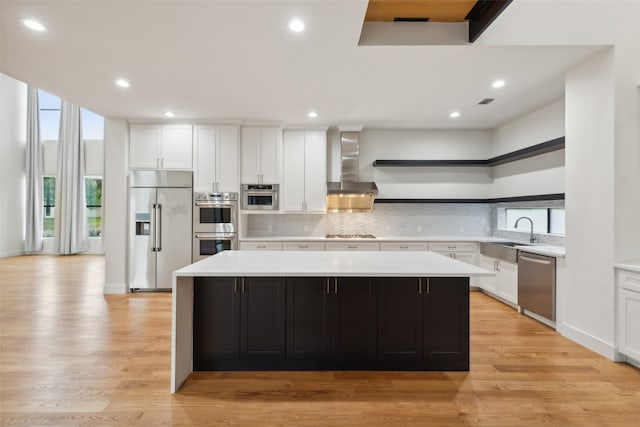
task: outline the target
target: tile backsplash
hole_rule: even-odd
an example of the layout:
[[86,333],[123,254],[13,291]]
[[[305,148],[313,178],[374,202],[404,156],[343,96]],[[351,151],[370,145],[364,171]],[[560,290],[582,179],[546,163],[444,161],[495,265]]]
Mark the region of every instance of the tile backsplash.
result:
[[301,237],[322,237],[326,234],[372,234],[378,237],[461,236],[490,236],[492,231],[491,222],[491,206],[487,204],[446,203],[440,204],[416,203],[396,203],[392,204],[381,203],[375,204],[371,213],[287,214],[272,214],[248,215],[245,223],[246,237],[278,237],[282,236]]

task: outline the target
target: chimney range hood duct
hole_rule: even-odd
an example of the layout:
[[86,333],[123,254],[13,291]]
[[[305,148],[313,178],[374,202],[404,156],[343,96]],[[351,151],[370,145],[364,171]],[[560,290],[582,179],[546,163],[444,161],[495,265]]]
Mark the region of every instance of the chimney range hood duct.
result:
[[341,147],[341,182],[328,182],[327,187],[327,212],[371,212],[375,197],[378,193],[378,188],[374,182],[361,182],[358,180],[359,162],[359,132],[355,131],[346,131],[340,133]]

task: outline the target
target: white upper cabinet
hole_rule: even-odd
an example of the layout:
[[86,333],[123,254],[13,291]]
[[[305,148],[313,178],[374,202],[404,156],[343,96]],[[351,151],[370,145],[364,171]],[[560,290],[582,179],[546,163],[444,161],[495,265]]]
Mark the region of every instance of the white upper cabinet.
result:
[[283,210],[290,212],[322,212],[326,211],[327,149],[327,139],[325,131],[285,131],[283,139],[284,162],[283,171]]
[[282,144],[280,136],[280,129],[273,127],[244,127],[242,130],[242,140],[241,145],[242,149],[241,162],[241,182],[249,184],[279,184],[281,180],[281,150]]
[[191,125],[136,124],[130,124],[130,160],[129,164],[131,168],[157,168],[180,169],[192,169],[193,129]]
[[239,159],[238,126],[223,126],[201,125],[194,128],[194,154],[193,158],[194,170],[194,191],[239,192]]

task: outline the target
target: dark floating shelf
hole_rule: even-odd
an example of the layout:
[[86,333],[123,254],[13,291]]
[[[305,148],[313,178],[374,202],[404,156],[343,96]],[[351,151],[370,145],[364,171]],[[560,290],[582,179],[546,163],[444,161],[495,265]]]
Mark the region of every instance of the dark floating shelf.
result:
[[518,196],[497,198],[477,199],[470,199],[452,198],[448,199],[444,198],[435,198],[431,199],[427,198],[421,199],[390,199],[378,198],[374,200],[374,203],[451,203],[484,204],[489,203],[512,202],[535,201],[565,200],[565,193],[555,193],[553,194],[548,194],[524,196]]
[[565,148],[565,137],[560,137],[539,144],[484,160],[376,160],[372,163],[374,167],[440,167],[454,166],[490,167],[528,158],[555,151],[560,150]]

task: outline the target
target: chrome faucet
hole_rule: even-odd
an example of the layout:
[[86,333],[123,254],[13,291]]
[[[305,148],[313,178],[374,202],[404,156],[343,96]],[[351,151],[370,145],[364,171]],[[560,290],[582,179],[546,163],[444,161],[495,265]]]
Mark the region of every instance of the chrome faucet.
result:
[[529,221],[531,225],[530,239],[530,243],[534,243],[538,240],[537,236],[534,235],[533,230],[533,221],[528,217],[524,216],[517,219],[514,225],[514,228],[517,228],[520,220],[525,219]]

